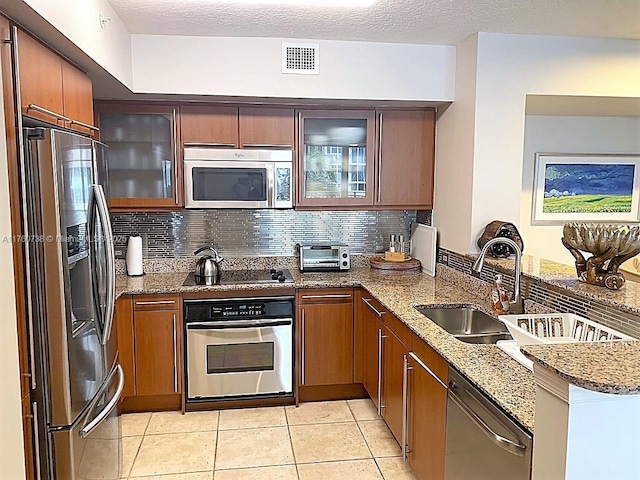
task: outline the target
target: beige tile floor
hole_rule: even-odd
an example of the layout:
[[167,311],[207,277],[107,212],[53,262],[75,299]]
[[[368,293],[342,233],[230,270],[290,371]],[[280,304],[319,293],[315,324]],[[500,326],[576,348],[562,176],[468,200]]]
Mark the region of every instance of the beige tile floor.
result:
[[370,400],[306,403],[297,408],[292,406],[188,413],[184,415],[174,412],[129,414],[122,417],[123,441],[123,478],[141,480],[416,480],[408,467],[402,460],[400,448]]

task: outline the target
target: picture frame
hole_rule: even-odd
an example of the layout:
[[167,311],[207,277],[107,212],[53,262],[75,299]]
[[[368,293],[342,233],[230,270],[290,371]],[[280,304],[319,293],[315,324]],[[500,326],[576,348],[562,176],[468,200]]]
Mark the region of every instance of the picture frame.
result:
[[532,217],[532,225],[557,225],[569,222],[587,222],[634,223],[640,221],[640,154],[581,154],[535,153]]

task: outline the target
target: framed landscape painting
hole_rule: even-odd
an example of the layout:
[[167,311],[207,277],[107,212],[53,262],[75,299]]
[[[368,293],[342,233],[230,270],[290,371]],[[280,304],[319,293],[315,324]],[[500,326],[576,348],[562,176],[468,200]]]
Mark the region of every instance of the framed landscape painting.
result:
[[614,155],[537,153],[535,160],[532,225],[549,225],[570,222],[639,222],[640,175],[640,155]]

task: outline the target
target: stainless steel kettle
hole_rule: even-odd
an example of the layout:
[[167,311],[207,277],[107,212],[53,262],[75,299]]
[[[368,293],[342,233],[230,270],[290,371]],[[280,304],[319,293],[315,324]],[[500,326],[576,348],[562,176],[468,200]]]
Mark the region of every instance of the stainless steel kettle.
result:
[[197,285],[214,285],[219,283],[221,274],[220,264],[223,260],[223,257],[219,256],[216,250],[209,246],[204,246],[195,251],[193,255],[197,255],[202,252],[207,251],[213,252],[214,256],[210,255],[204,255],[198,259],[195,269],[195,281]]

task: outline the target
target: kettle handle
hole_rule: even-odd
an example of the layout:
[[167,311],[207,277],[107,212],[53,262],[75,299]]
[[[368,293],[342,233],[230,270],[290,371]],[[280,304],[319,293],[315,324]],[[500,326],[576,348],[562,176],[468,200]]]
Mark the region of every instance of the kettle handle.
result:
[[219,262],[223,262],[224,258],[220,256],[216,250],[210,246],[203,246],[195,251],[193,255],[196,255],[203,252],[208,250],[214,253],[215,256],[214,261]]
[[195,255],[196,255],[204,251],[209,250],[214,252],[217,254],[214,249],[210,246],[203,246],[195,251],[194,254]]

